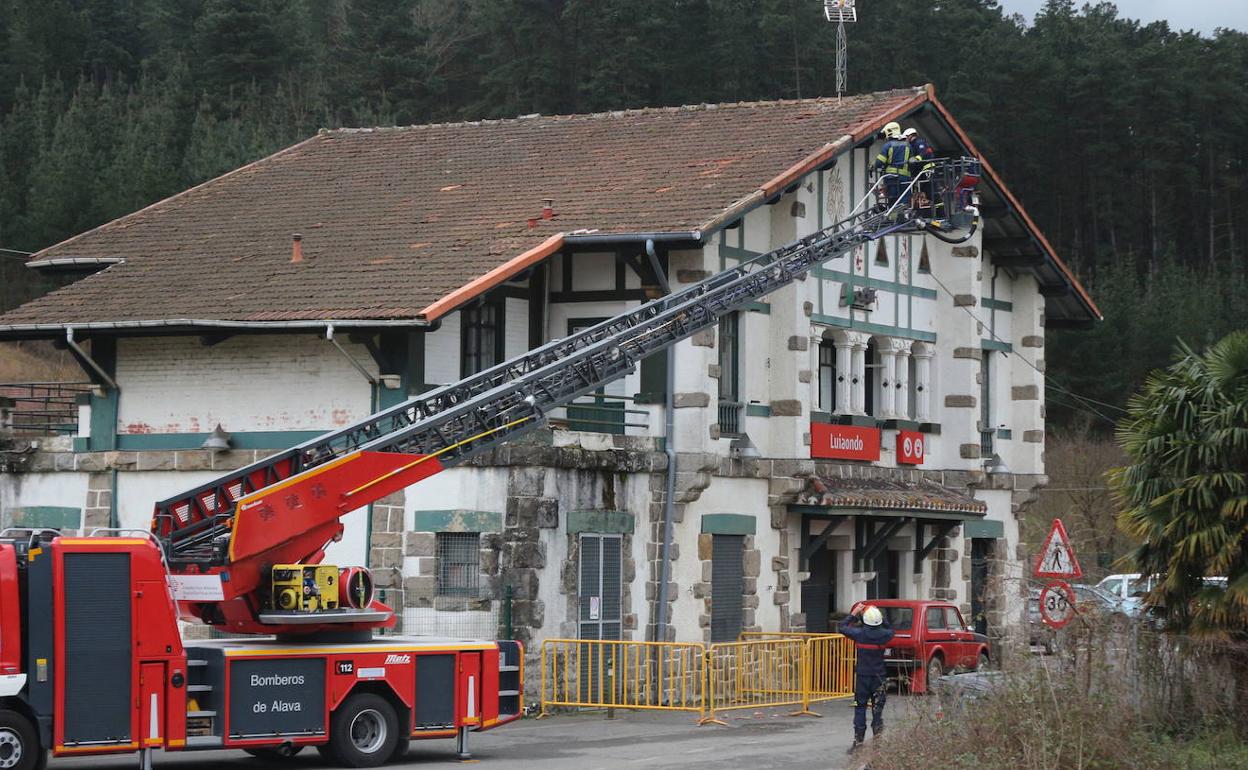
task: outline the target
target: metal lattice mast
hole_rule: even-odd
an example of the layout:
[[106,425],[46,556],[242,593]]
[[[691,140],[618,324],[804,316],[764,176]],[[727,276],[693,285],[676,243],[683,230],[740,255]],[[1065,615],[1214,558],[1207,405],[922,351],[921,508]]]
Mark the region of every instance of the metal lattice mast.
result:
[[845,24],[856,22],[857,18],[856,13],[855,0],[824,0],[825,17],[828,21],[837,23],[835,56],[836,76],[836,93],[839,100],[847,89],[847,38]]

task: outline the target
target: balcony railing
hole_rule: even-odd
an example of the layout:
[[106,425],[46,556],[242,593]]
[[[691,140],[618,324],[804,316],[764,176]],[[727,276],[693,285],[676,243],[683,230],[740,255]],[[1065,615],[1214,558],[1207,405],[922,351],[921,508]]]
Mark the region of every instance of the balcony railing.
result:
[[560,429],[621,435],[625,434],[627,428],[650,429],[650,423],[646,421],[635,421],[637,417],[648,418],[650,413],[644,409],[632,408],[628,405],[635,403],[631,396],[600,394],[587,395],[556,411],[549,420],[552,427]]
[[91,383],[41,382],[27,383],[0,383],[0,429],[22,436],[45,436],[77,433],[78,428],[78,403],[80,396],[89,393],[92,387]]
[[742,433],[742,415],[745,405],[740,402],[719,399],[718,404],[718,423],[721,436],[734,436]]

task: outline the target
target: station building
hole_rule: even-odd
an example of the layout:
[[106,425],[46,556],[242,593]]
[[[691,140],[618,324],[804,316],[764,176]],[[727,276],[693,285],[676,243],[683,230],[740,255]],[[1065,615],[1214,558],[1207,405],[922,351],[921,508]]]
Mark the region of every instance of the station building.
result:
[[[90,382],[63,436],[10,435],[0,456],[0,511],[4,525],[147,528],[154,501],[484,368],[843,220],[869,196],[877,133],[888,120],[915,127],[945,156],[979,154],[929,86],[845,98],[725,104],[391,128],[333,130],[33,255],[29,267],[83,277],[0,317],[0,339],[53,338],[77,353]],[[1025,624],[1019,528],[1044,474],[1046,330],[1098,321],[1096,306],[985,158],[980,229],[960,246],[919,235],[890,235],[835,260],[676,346],[671,400],[674,430],[666,436],[666,355],[643,362],[632,374],[550,416],[548,427],[347,516],[345,538],[330,548],[331,562],[369,565],[409,632],[494,634],[504,619],[529,644],[548,637],[653,639],[659,598],[669,603],[670,639],[723,641],[747,630],[826,630],[859,599],[892,597],[953,599],[969,625],[1000,638]],[[673,521],[668,585],[661,587],[664,517]],[[668,495],[669,454],[674,463],[674,494]]]

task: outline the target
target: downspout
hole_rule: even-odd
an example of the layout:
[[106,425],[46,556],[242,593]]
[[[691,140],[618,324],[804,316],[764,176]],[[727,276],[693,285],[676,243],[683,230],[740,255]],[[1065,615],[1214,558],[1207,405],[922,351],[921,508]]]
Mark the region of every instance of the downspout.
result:
[[[325,339],[333,345],[370,384],[370,415],[378,412],[380,378],[374,376],[347,351],[334,337],[334,324],[327,324],[325,330]],[[365,556],[364,554],[365,567],[371,567],[371,560],[374,504],[370,502],[366,507]]]
[[[674,413],[675,363],[675,346],[670,346],[665,351],[666,361],[664,405],[665,417],[664,451],[667,457],[666,491],[663,514],[660,576],[657,597],[655,641],[667,642],[667,597],[671,571],[670,550],[673,534],[672,530],[677,456],[675,446]],[[653,239],[646,239],[645,250],[654,274],[664,294],[670,294],[670,285],[657,257]]]

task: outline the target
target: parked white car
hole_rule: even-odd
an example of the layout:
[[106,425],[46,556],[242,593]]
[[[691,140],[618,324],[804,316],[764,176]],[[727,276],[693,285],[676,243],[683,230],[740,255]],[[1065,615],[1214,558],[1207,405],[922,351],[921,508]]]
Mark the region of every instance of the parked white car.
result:
[[1109,575],[1096,584],[1096,588],[1103,590],[1121,600],[1130,598],[1132,585],[1141,578],[1141,573],[1123,573]]

